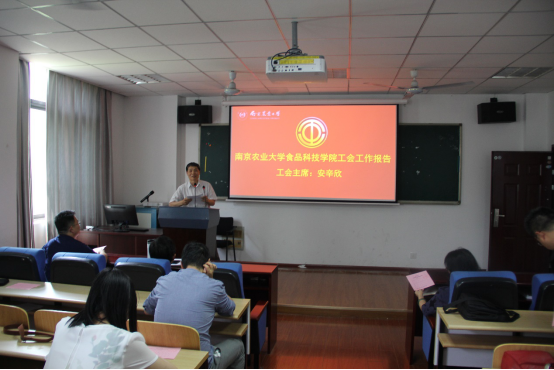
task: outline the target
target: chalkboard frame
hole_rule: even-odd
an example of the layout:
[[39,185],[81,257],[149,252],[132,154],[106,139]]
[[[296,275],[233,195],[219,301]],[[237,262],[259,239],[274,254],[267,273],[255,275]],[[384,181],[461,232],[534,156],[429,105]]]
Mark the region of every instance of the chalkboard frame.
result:
[[[453,205],[460,205],[461,201],[462,159],[462,123],[431,123],[427,124],[415,123],[399,123],[399,132],[398,136],[399,138],[397,142],[399,146],[401,145],[400,138],[401,133],[400,132],[402,127],[418,127],[422,128],[445,127],[458,128],[457,132],[459,136],[458,145],[458,156],[457,163],[449,164],[452,166],[457,164],[457,169],[458,179],[456,183],[457,185],[457,199],[447,200],[417,199],[401,199],[401,195],[398,188],[397,189],[397,195],[398,203],[403,204],[430,204]],[[401,168],[400,157],[401,157],[400,152],[401,148],[397,148],[397,152],[399,161],[397,164],[397,169]],[[397,178],[397,187],[398,187],[402,179]]]
[[[207,143],[203,143],[203,134],[202,129],[211,129],[216,128],[225,127],[230,130],[230,125],[227,123],[214,123],[212,124],[200,124],[199,136],[198,137],[199,141],[199,145],[198,154],[200,159],[201,173],[201,179],[210,182],[214,188],[218,199],[228,199],[229,193],[229,182],[230,178],[229,171],[230,145],[230,134],[227,140],[228,150],[225,152],[226,156],[226,160],[224,161],[226,165],[226,171],[222,171],[228,175],[224,178],[217,177],[213,178],[212,176],[205,172],[205,167],[206,165],[205,160],[202,155],[203,153],[202,147]],[[221,191],[221,186],[225,186],[225,190]]]

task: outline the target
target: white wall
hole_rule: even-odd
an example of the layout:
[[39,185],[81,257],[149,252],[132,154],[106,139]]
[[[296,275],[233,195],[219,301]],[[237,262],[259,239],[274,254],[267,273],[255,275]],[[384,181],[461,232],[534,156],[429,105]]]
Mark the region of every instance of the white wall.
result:
[[0,246],[17,246],[17,213],[16,196],[17,160],[17,100],[19,65],[19,54],[12,50],[0,46],[0,122]]
[[112,130],[113,138],[112,144],[114,149],[114,201],[118,203],[137,204],[152,189],[156,193],[150,197],[150,202],[167,202],[175,190],[177,183],[177,96],[164,96],[162,97],[116,97],[113,101],[113,112],[112,116],[114,123]]
[[[402,205],[398,206],[260,203],[216,202],[222,216],[232,216],[245,230],[245,249],[237,254],[238,259],[248,261],[368,266],[441,267],[444,256],[448,251],[461,246],[470,249],[484,268],[487,264],[491,151],[549,150],[553,142],[552,117],[553,94],[499,95],[499,101],[516,101],[518,121],[513,123],[477,125],[477,104],[489,101],[489,95],[417,95],[406,105],[400,107],[400,123],[462,123],[462,184],[461,205]],[[148,126],[159,120],[131,111],[140,109],[162,113],[159,107],[165,98],[126,98],[125,112],[133,116],[124,119],[125,130],[139,128],[132,134],[133,142],[151,141],[152,146],[131,145],[127,138],[124,157],[131,156],[140,148],[143,156],[155,158],[155,163],[169,160],[173,164],[156,170],[159,176],[152,176],[150,165],[124,174],[126,184],[142,184],[146,181],[153,185],[135,190],[133,196],[122,200],[132,202],[152,188],[165,187],[167,198],[156,201],[167,201],[177,185],[184,181],[184,173],[180,167],[190,161],[197,161],[199,154],[199,125],[178,125],[163,113],[164,129],[154,135]],[[202,98],[202,104],[214,105],[214,123],[228,123],[228,110],[220,106],[221,98]],[[172,150],[166,143],[168,133],[173,132],[170,126],[176,131],[179,150]],[[192,99],[180,100],[178,104],[194,104]],[[164,147],[164,152],[158,157],[158,147]],[[417,259],[410,259],[410,253],[416,253]],[[175,175],[177,182],[166,181]],[[239,97],[248,100],[252,97]]]

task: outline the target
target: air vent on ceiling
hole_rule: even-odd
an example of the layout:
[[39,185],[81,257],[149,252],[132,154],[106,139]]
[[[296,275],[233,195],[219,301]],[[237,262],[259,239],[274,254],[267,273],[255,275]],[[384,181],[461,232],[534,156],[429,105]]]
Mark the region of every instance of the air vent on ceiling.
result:
[[492,78],[536,78],[542,76],[547,73],[553,70],[554,68],[550,67],[507,67],[493,75]]
[[328,78],[342,79],[346,79],[347,77],[347,70],[345,69],[328,69],[327,74],[328,72]]
[[124,75],[116,76],[134,84],[157,83],[171,82],[171,81],[157,74],[145,74],[141,75]]

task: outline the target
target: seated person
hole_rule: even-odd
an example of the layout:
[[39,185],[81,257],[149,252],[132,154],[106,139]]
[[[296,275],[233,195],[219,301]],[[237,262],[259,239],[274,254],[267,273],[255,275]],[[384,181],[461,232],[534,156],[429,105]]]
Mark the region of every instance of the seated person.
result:
[[[146,345],[144,337],[141,333],[136,332],[137,325],[136,310],[137,298],[135,289],[129,277],[122,271],[115,269],[107,268],[100,272],[92,284],[84,309],[73,317],[63,318],[56,326],[55,334],[50,351],[46,357],[45,368],[141,368],[177,368],[170,363],[159,357]],[[128,320],[130,331],[126,330]]]
[[244,368],[245,362],[244,345],[240,339],[227,339],[212,347],[209,331],[216,312],[224,316],[231,316],[235,309],[235,304],[226,293],[223,282],[213,279],[213,271],[218,267],[210,262],[208,249],[204,244],[193,242],[186,245],[182,253],[181,270],[173,272],[159,278],[156,285],[143,305],[146,313],[154,316],[154,321],[184,325],[195,328],[200,336],[201,350],[209,352],[209,368]]
[[527,233],[535,238],[538,243],[550,251],[550,260],[549,271],[554,273],[554,210],[546,207],[539,207],[530,211],[526,217],[524,223]]
[[149,248],[149,252],[150,258],[165,259],[170,261],[170,263],[175,259],[176,255],[176,250],[175,245],[172,239],[166,236],[162,235],[156,239],[150,244]]
[[[448,253],[445,258],[444,263],[445,267],[449,273],[456,271],[479,271],[480,268],[474,256],[469,250],[463,248],[459,248]],[[442,307],[449,303],[449,297],[450,295],[449,286],[439,287],[434,296],[427,302],[423,295],[423,290],[418,290],[414,292],[418,298],[418,304],[425,316],[434,315],[436,314],[436,307]]]
[[[50,281],[50,269],[53,256],[59,252],[88,253],[95,253],[89,246],[75,239],[81,230],[79,222],[75,215],[74,211],[67,210],[59,213],[55,218],[54,222],[58,232],[58,236],[48,241],[42,248],[44,251],[46,256],[45,267],[45,275],[47,280]],[[107,256],[105,252],[101,250],[100,254],[104,255],[107,261]]]

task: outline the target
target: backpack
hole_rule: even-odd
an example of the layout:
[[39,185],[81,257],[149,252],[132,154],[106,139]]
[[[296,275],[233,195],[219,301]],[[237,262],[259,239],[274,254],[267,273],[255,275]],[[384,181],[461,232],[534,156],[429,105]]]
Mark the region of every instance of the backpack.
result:
[[487,300],[479,298],[470,294],[462,293],[459,299],[444,306],[443,308],[446,314],[459,312],[464,319],[472,321],[506,322],[515,322],[520,316],[518,313],[501,308]]

